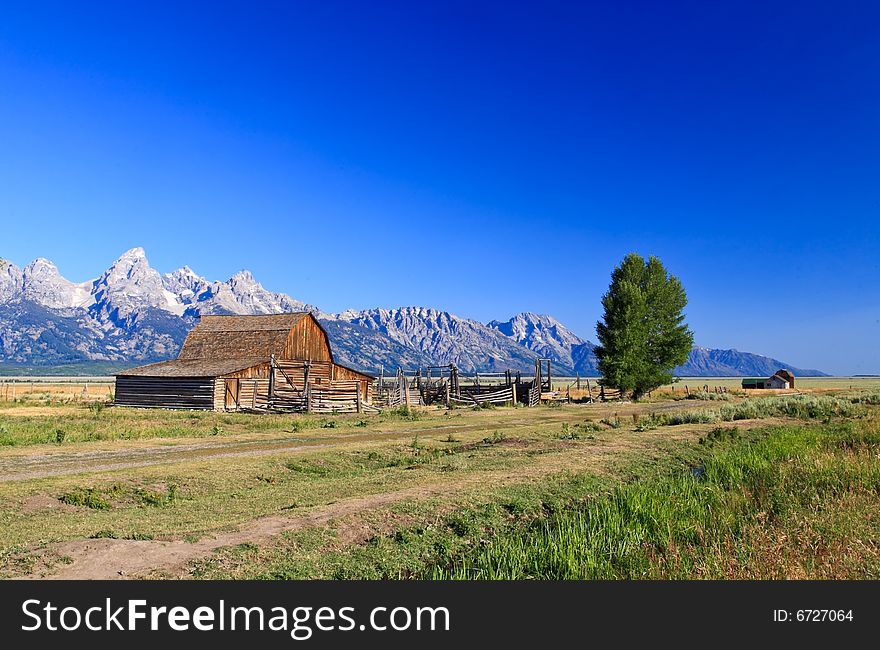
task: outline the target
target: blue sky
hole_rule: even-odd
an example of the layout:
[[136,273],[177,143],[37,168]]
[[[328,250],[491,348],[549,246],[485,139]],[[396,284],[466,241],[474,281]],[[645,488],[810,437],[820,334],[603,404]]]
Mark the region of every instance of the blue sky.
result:
[[[186,263],[210,279],[222,279],[248,267],[266,286],[330,310],[426,304],[485,321],[526,310],[553,314],[585,338],[592,338],[611,269],[628,251],[658,255],[683,282],[691,298],[687,316],[700,344],[758,352],[835,373],[879,373],[880,361],[880,5],[868,2],[791,2],[411,3],[56,3],[4,3],[0,17],[0,255],[20,264],[47,256],[72,280],[93,278],[126,248],[144,246],[153,265],[164,273]],[[471,280],[480,272],[492,276],[496,290]]]

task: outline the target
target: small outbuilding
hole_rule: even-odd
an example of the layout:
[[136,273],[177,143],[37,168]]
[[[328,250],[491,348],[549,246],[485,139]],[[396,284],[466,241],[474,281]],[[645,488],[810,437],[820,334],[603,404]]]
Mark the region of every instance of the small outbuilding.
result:
[[779,370],[772,376],[766,379],[742,379],[742,389],[787,389],[794,388],[794,376],[789,370]]
[[794,389],[795,387],[795,377],[792,372],[786,369],[781,369],[776,372],[774,376],[779,378],[784,381],[788,382],[787,388]]
[[187,337],[177,359],[139,367],[117,374],[115,403],[120,406],[227,411],[244,410],[297,410],[327,412],[364,410],[371,402],[373,377],[337,363],[334,359],[328,335],[321,324],[310,312],[277,315],[239,316],[204,316]]

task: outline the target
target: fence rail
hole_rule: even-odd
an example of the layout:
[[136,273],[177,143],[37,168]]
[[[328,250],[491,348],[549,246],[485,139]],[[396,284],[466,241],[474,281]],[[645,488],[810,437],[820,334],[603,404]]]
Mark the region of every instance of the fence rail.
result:
[[449,401],[460,404],[472,404],[476,405],[488,403],[506,403],[515,401],[515,394],[513,385],[504,388],[490,392],[472,392],[470,393],[463,391],[460,396],[450,395]]

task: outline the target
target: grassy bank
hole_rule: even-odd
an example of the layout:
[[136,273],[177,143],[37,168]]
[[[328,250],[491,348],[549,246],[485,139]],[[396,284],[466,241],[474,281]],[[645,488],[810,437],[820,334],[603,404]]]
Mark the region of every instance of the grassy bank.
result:
[[740,578],[880,578],[880,431],[876,422],[856,424],[849,422],[825,427],[786,427],[769,429],[762,440],[740,440],[736,429],[717,429],[703,444],[711,449],[699,466],[674,472],[671,476],[624,485],[603,498],[538,519],[528,526],[509,529],[476,550],[434,569],[435,578],[498,579]]
[[[640,453],[623,458],[605,473],[561,473],[540,481],[483,492],[476,500],[454,503],[447,499],[405,503],[373,513],[369,519],[342,523],[338,528],[312,529],[284,535],[269,545],[241,544],[190,565],[190,575],[199,578],[303,579],[314,578],[396,579],[403,578],[474,579],[765,578],[880,578],[880,430],[874,420],[855,423],[774,427],[750,430],[718,428],[699,441],[663,444],[653,456]],[[352,531],[371,530],[361,539],[351,539]]]
[[0,576],[61,574],[68,567],[83,577],[117,576],[228,578],[664,577],[861,577],[877,575],[877,395],[850,395],[567,405],[550,408],[397,412],[332,417],[143,411],[82,406],[0,412]]

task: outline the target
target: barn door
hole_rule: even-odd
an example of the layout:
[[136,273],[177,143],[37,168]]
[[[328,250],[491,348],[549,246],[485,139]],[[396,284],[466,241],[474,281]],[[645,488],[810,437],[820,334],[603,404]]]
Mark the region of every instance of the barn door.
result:
[[225,379],[225,410],[237,410],[239,407],[239,402],[240,384],[239,379]]

